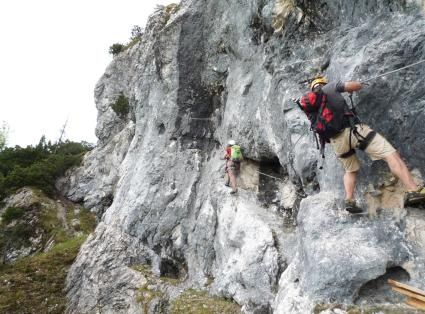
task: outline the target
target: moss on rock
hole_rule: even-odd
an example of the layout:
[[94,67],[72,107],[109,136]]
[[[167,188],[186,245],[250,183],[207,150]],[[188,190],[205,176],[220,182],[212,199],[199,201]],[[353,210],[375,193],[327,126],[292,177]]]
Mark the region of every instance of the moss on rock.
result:
[[241,313],[239,305],[231,301],[224,298],[209,296],[206,291],[201,291],[190,289],[184,292],[176,299],[172,302],[171,307],[171,313],[176,314],[222,314],[220,313],[232,314]]
[[70,266],[77,255],[80,247],[86,238],[83,236],[66,241],[55,246],[51,251],[33,256],[20,259],[14,264],[0,266],[0,309],[0,313],[65,313],[66,297],[64,292],[66,275]]

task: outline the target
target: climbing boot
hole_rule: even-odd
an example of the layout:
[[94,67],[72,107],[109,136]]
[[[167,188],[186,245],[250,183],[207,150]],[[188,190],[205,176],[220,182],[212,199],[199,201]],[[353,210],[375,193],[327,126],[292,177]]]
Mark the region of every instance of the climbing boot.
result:
[[406,192],[405,196],[404,205],[406,206],[417,205],[423,203],[425,203],[425,187],[421,186],[415,191],[410,191]]
[[345,209],[350,213],[354,214],[356,213],[360,213],[364,211],[359,207],[357,205],[355,200],[350,199],[346,199],[345,202]]

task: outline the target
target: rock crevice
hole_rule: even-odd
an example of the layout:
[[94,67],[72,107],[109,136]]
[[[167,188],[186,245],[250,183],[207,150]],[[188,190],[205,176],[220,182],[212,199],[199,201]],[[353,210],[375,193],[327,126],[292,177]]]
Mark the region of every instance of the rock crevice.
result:
[[[425,58],[425,21],[420,4],[412,1],[293,1],[267,0],[229,1],[186,0],[172,10],[163,7],[152,16],[139,44],[115,57],[96,87],[96,104],[99,111],[97,130],[99,145],[86,156],[83,167],[76,170],[58,184],[67,196],[86,205],[99,214],[99,226],[83,247],[68,276],[69,313],[141,313],[146,309],[138,300],[136,291],[144,284],[142,275],[136,275],[132,265],[149,265],[153,273],[179,280],[179,289],[170,289],[161,309],[180,292],[190,287],[235,300],[245,313],[310,313],[319,304],[345,303],[360,306],[388,301],[390,293],[382,288],[381,279],[392,274],[423,289],[425,235],[420,228],[425,222],[425,213],[417,209],[397,208],[397,201],[389,199],[392,191],[401,191],[383,162],[372,162],[360,152],[362,164],[357,196],[362,203],[372,202],[365,193],[380,188],[383,194],[370,216],[351,217],[340,208],[343,197],[342,169],[329,146],[324,161],[320,158],[306,118],[290,100],[304,92],[309,87],[297,83],[322,71],[331,80],[366,79]],[[425,163],[424,120],[424,67],[420,66],[373,81],[354,96],[358,110],[364,121],[386,136],[399,149],[420,182]],[[231,196],[223,180],[224,170],[223,147],[231,137],[240,144],[246,159],[242,166],[238,196]],[[110,107],[117,94],[123,92],[129,100],[130,114],[126,119],[118,117]],[[392,307],[405,311],[395,300]],[[366,291],[376,293],[365,298]]]

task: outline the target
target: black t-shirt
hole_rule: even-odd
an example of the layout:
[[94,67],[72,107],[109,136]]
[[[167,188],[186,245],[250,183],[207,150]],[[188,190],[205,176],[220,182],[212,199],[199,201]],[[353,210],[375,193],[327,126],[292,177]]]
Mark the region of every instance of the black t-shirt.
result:
[[345,84],[340,81],[337,82],[331,82],[322,87],[322,91],[327,95],[327,99],[330,105],[338,107],[346,108],[347,106],[346,102],[344,98],[340,93],[345,92]]
[[322,91],[327,97],[327,105],[332,112],[334,113],[334,117],[340,122],[339,128],[342,129],[349,126],[349,122],[348,119],[345,115],[345,113],[349,113],[350,111],[345,99],[340,93],[345,92],[345,84],[340,81],[337,82],[331,82],[322,87]]

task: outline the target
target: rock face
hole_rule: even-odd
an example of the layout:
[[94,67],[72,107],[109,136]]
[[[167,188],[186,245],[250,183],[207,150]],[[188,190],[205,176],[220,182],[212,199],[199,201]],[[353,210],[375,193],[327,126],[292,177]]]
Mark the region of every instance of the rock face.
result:
[[[28,187],[25,187],[20,189],[15,193],[4,199],[0,207],[0,264],[6,264],[11,263],[20,258],[32,255],[39,252],[47,252],[56,244],[66,239],[82,235],[82,231],[86,231],[82,224],[91,222],[82,222],[82,215],[86,214],[81,206],[64,199],[55,199],[47,196],[40,190]],[[91,224],[94,226],[94,217]],[[91,214],[84,217],[87,219]]]
[[[385,287],[385,278],[391,277],[425,289],[425,211],[400,207],[403,189],[393,180],[382,162],[372,162],[360,152],[363,164],[356,196],[370,207],[370,216],[350,216],[341,209],[343,171],[329,147],[322,167],[306,117],[289,100],[306,91],[307,86],[297,83],[322,71],[331,80],[363,80],[424,59],[425,22],[422,3],[410,1],[290,1],[278,0],[216,1],[186,0],[172,10],[163,7],[152,16],[139,43],[116,56],[95,88],[96,102],[99,113],[96,133],[99,138],[98,147],[86,156],[85,165],[58,184],[71,199],[83,202],[101,217],[98,227],[83,247],[68,276],[69,313],[139,313],[147,310],[138,303],[136,291],[145,278],[131,266],[148,263],[156,274],[182,279],[181,290],[188,287],[203,288],[236,301],[245,313],[318,313],[317,304],[345,303],[360,306],[389,303],[400,312],[406,311],[398,298]],[[360,116],[390,140],[399,150],[420,182],[425,168],[424,83],[425,68],[423,64],[372,81],[354,96]],[[247,162],[243,163],[240,192],[232,197],[223,183],[222,147],[232,137],[242,146]],[[128,98],[130,107],[127,117],[118,115],[110,108],[121,92]],[[172,301],[176,294],[174,289],[165,299]]]

